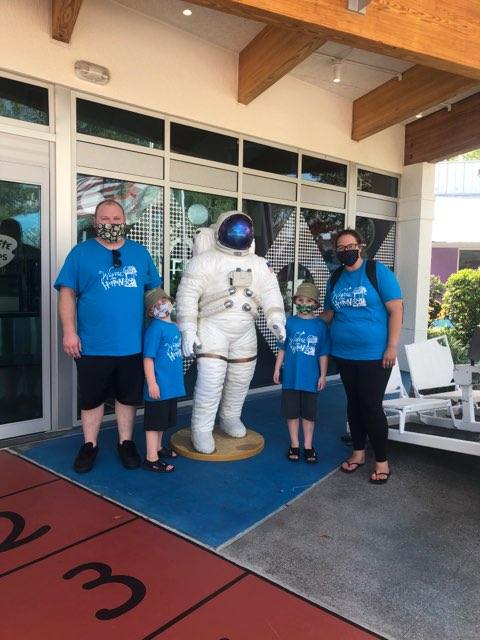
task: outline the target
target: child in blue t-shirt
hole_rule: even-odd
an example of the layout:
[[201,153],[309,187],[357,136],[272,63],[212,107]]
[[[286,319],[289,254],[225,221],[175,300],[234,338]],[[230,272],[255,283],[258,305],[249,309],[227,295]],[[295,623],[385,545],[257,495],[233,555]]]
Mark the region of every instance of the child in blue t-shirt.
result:
[[144,469],[156,472],[174,472],[174,466],[165,462],[162,458],[174,458],[177,454],[169,448],[162,446],[162,437],[165,430],[176,426],[177,408],[177,398],[185,395],[180,332],[171,318],[172,300],[162,288],[158,287],[149,291],[145,296],[145,306],[147,314],[152,319],[145,333],[144,340],[144,370],[146,380],[144,398],[145,402],[144,425],[146,436],[146,458],[142,465]]
[[324,321],[313,314],[319,305],[319,293],[314,284],[305,282],[298,287],[294,299],[298,314],[287,319],[285,343],[278,343],[279,349],[275,366],[273,380],[278,385],[280,381],[280,370],[283,364],[281,413],[287,420],[291,443],[287,454],[288,460],[296,462],[300,460],[299,443],[299,427],[301,418],[304,438],[304,457],[307,463],[317,463],[317,455],[312,443],[316,417],[317,393],[325,388],[330,344],[328,329]]

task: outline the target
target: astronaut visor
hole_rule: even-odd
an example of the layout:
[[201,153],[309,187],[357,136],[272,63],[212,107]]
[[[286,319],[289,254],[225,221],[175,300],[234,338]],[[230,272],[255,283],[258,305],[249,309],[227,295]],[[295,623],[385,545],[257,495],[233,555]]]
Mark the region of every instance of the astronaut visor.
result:
[[230,216],[223,221],[218,231],[217,237],[220,244],[227,248],[240,251],[249,249],[253,240],[253,228],[251,220],[243,214],[239,213]]

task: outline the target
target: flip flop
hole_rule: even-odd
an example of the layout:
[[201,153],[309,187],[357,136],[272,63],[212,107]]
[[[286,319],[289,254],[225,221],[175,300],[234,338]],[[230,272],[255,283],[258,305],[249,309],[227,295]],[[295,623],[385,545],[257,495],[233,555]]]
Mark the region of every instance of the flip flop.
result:
[[387,472],[374,471],[373,473],[374,473],[378,476],[387,476],[384,478],[378,478],[374,479],[370,477],[368,481],[372,484],[379,485],[386,484],[388,481],[391,474],[391,471]]
[[359,467],[364,466],[365,462],[364,463],[350,462],[349,460],[345,460],[342,464],[355,465],[357,465],[352,469],[346,469],[342,466],[340,466],[340,471],[344,473],[349,474],[354,473]]

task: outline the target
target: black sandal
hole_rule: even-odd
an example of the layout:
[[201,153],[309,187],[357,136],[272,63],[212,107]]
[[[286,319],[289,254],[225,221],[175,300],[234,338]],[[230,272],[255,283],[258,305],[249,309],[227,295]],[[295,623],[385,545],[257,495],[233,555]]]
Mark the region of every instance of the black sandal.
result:
[[356,462],[347,460],[346,460],[341,464],[347,464],[350,466],[355,465],[354,469],[349,469],[345,468],[342,466],[340,466],[340,471],[346,474],[350,474],[356,472],[360,467],[364,466],[365,462],[361,463]]
[[291,447],[290,445],[287,455],[288,460],[289,460],[293,462],[298,462],[300,458],[300,454],[299,447]]
[[162,446],[162,447],[158,452],[158,457],[166,459],[170,458],[174,458],[178,457],[178,454],[172,449],[170,447]]
[[[369,479],[370,484],[379,485],[386,484],[388,481],[391,474],[391,471],[387,472],[376,471],[372,472],[377,476],[374,480],[371,476]],[[385,478],[378,478],[378,475],[379,476],[385,476]]]
[[310,464],[314,464],[318,462],[318,460],[316,452],[314,448],[310,448],[312,449],[304,449],[304,458],[306,462]]
[[175,470],[174,466],[163,461],[159,460],[152,462],[146,459],[142,464],[142,468],[149,471],[164,473],[169,473]]

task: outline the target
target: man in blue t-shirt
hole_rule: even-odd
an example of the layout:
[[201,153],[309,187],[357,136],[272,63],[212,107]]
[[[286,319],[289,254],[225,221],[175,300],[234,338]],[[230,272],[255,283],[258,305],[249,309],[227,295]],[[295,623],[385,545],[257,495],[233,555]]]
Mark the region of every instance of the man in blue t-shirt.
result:
[[114,200],[104,200],[97,205],[94,218],[97,237],[78,244],[69,253],[54,285],[59,292],[59,313],[63,329],[63,347],[66,354],[76,359],[82,426],[85,440],[74,462],[75,471],[82,473],[92,470],[98,451],[97,439],[103,416],[105,400],[113,394],[119,434],[118,452],[123,465],[129,470],[139,467],[141,461],[132,438],[136,407],[142,403],[143,381],[142,337],[144,317],[143,302],[145,290],[161,285],[161,279],[148,251],[142,245],[125,238],[126,217],[122,206]]

